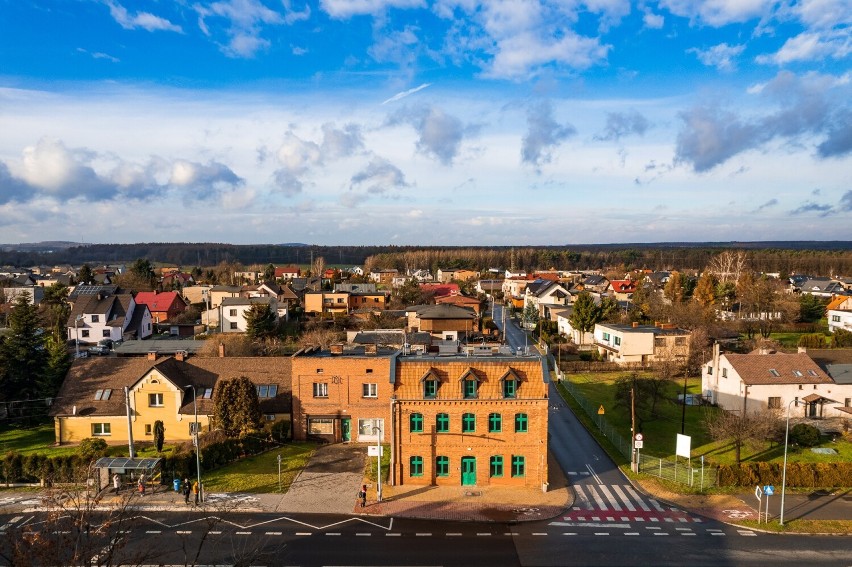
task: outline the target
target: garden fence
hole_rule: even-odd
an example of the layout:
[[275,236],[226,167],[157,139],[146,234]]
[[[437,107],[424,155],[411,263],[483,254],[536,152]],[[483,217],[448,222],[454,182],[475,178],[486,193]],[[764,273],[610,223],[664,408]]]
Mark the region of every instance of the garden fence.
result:
[[[664,458],[646,455],[638,450],[638,462],[639,472],[703,489],[703,488],[717,485],[718,473],[717,467],[701,465],[697,466],[688,459]],[[575,385],[564,379],[564,374],[557,371],[557,375],[561,385],[574,399],[591,419],[599,430],[625,458],[630,459],[632,450],[631,443],[626,439],[608,422],[604,416],[598,414],[598,407],[587,399],[583,395]]]

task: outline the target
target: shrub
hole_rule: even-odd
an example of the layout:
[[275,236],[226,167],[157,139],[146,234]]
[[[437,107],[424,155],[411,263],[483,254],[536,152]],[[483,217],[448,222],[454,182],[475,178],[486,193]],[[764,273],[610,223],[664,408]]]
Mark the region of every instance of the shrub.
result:
[[[849,486],[852,481],[852,462],[810,463],[787,463],[786,487],[817,488],[844,488]],[[776,463],[742,463],[738,465],[720,465],[718,473],[719,486],[753,487],[757,485],[772,484],[777,486],[781,484],[783,471],[780,465]]]
[[798,346],[817,349],[825,348],[826,344],[826,337],[821,333],[813,333],[809,334],[805,334],[801,335],[798,342]]
[[790,432],[790,440],[796,444],[805,447],[814,447],[820,443],[820,431],[815,427],[808,424],[801,423],[795,425]]
[[852,347],[852,332],[848,331],[844,329],[836,329],[833,334],[832,341],[832,346],[835,348]]
[[104,439],[96,438],[87,438],[82,440],[78,448],[78,455],[85,460],[93,460],[107,455],[108,451],[108,445]]

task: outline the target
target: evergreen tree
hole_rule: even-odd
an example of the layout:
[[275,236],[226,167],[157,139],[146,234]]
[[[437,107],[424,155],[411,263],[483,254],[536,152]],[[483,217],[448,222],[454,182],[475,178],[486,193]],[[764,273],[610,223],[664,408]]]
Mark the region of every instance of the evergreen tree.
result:
[[246,376],[237,378],[221,380],[217,384],[214,397],[214,416],[215,424],[229,435],[244,435],[250,432],[260,429],[262,416],[256,387]]
[[30,294],[25,292],[17,297],[9,315],[9,325],[11,330],[0,345],[0,399],[13,400],[25,399],[35,396],[38,391],[38,385],[44,373],[46,359],[43,332],[37,306],[30,304]]
[[156,420],[153,425],[153,433],[155,445],[158,452],[162,452],[165,436],[165,430],[164,425],[162,420]]
[[597,323],[601,320],[602,314],[601,310],[595,303],[593,297],[586,291],[580,293],[574,303],[572,312],[569,318],[572,327],[576,330],[580,332],[580,344],[583,345],[583,337],[585,333],[592,331]]
[[94,283],[94,276],[93,272],[91,268],[88,264],[83,264],[77,275],[76,279],[79,284],[83,284],[88,285]]
[[277,324],[276,315],[272,310],[270,304],[263,304],[255,303],[245,312],[246,326],[246,332],[250,339],[265,339],[274,336]]
[[40,395],[46,397],[52,397],[56,395],[71,365],[72,360],[67,348],[63,332],[58,332],[54,331],[49,335],[45,341],[45,346],[47,354],[45,366],[40,385]]

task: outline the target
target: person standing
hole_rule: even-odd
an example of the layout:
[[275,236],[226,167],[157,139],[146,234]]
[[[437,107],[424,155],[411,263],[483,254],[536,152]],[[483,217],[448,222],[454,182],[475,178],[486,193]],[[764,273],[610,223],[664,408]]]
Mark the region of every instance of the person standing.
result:
[[366,485],[362,485],[362,487],[358,495],[360,499],[360,507],[364,508],[366,505],[367,491],[367,487]]
[[194,502],[197,507],[199,503],[200,487],[198,481],[196,480],[193,484],[192,489],[194,496]]
[[138,481],[138,489],[140,496],[144,496],[145,494],[145,488],[144,475],[141,475]]
[[120,489],[120,475],[117,473],[115,473],[112,478],[114,490],[115,494],[118,494]]
[[191,484],[188,478],[184,478],[183,483],[183,492],[185,499],[185,504],[189,504],[190,495],[191,491]]

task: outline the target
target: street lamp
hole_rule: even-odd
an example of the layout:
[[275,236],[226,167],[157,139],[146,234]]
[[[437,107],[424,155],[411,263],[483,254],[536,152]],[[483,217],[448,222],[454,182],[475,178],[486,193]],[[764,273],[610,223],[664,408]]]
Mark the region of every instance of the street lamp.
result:
[[380,426],[373,426],[373,432],[377,433],[376,438],[376,445],[377,449],[376,453],[377,461],[377,502],[381,502],[382,500],[381,466],[381,444],[382,430]]
[[197,395],[195,385],[189,385],[184,388],[191,388],[193,393],[194,417],[194,422],[192,426],[194,445],[196,456],[197,482],[202,503],[204,498],[201,481],[200,460],[199,445],[198,441],[199,429],[197,406]]
[[78,325],[79,321],[84,320],[84,315],[77,315],[74,320],[75,334],[75,358],[79,358],[79,336]]
[[786,488],[786,471],[787,457],[789,433],[790,413],[790,407],[794,402],[798,408],[798,398],[793,398],[795,399],[788,402],[787,409],[784,453],[782,478],[781,507],[779,521],[779,525],[783,527],[784,521],[785,490]]

